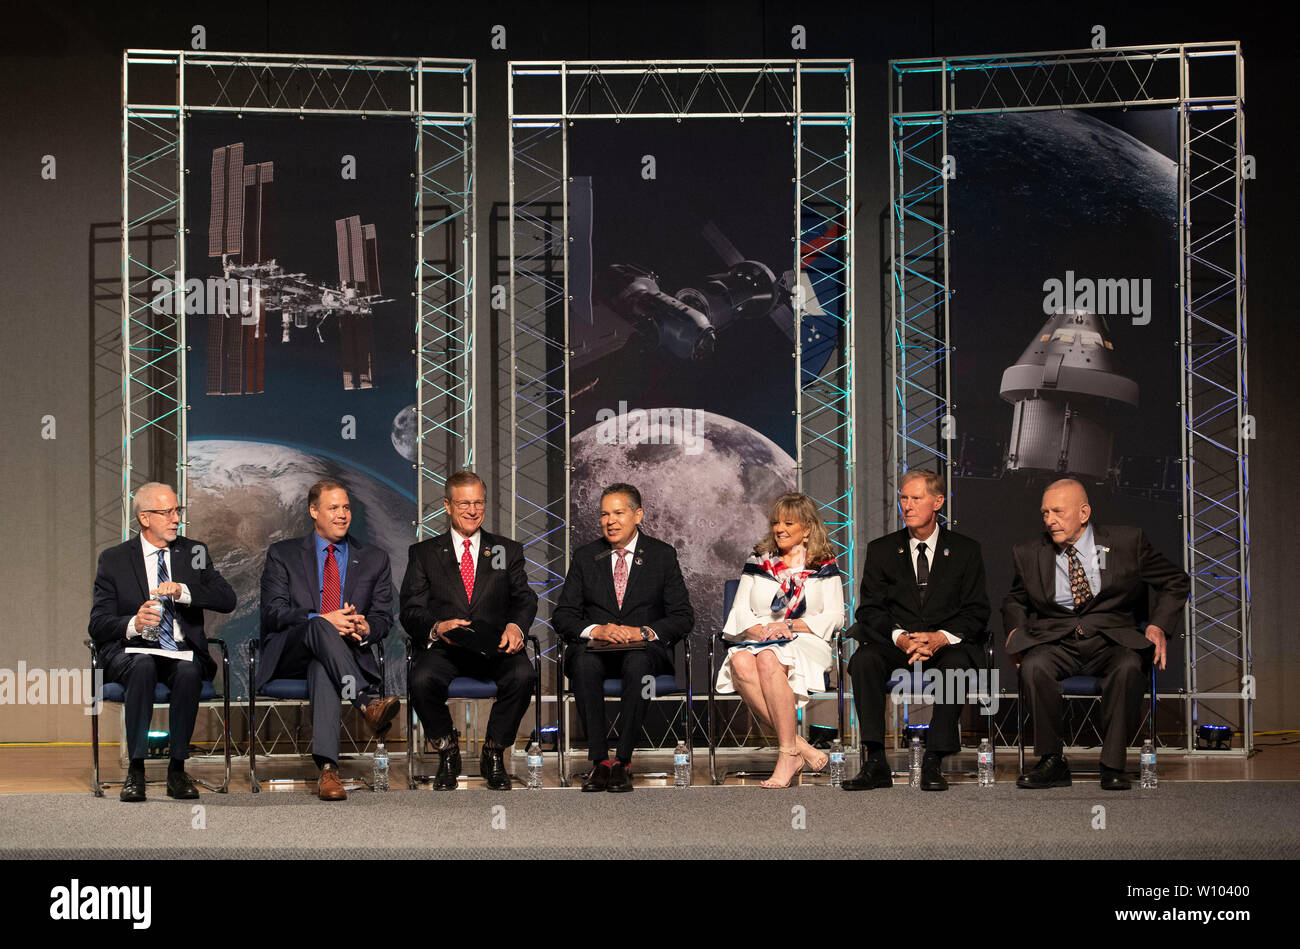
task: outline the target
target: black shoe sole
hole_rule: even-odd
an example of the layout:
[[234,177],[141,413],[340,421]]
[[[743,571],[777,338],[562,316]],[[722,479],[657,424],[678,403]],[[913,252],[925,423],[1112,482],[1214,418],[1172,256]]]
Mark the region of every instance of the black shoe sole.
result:
[[119,801],[126,803],[137,803],[146,801],[146,797],[142,795],[138,797],[131,796],[125,797],[119,796]]
[[611,786],[606,789],[610,793],[629,793],[633,791],[634,787],[630,785],[615,786]]
[[1017,788],[1028,789],[1045,789],[1057,787],[1068,787],[1072,785],[1071,779],[1067,778],[1057,781],[1039,784],[1025,782],[1022,778],[1018,778],[1016,784]]
[[921,790],[939,792],[948,790],[948,786],[946,783],[942,784],[933,784],[928,786],[923,783],[921,786]]
[[167,789],[166,795],[174,799],[185,800],[193,800],[199,798],[199,794],[196,789],[190,793],[179,794],[173,793],[172,789]]

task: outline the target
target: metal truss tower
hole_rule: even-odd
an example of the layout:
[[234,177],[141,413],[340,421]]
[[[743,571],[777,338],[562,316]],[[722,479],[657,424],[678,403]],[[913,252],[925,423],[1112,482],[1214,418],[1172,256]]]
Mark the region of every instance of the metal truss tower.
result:
[[[818,501],[845,577],[855,576],[855,413],[853,285],[853,63],[845,60],[512,62],[509,67],[510,190],[509,194],[510,332],[502,341],[502,358],[509,361],[509,451],[501,461],[512,472],[511,530],[523,544],[541,600],[538,619],[547,626],[567,568],[570,545],[570,440],[568,303],[572,298],[569,285],[569,131],[577,122],[779,118],[790,123],[795,170],[793,273],[816,276],[835,291],[820,297],[831,324],[806,322],[808,302],[800,292],[794,301],[798,486]],[[805,371],[803,357],[816,351],[824,360]],[[851,615],[856,587],[848,582],[845,593]]]
[[[191,158],[186,153],[186,119],[195,113],[277,116],[399,117],[411,120],[416,169],[412,186],[412,239],[416,245],[418,458],[418,537],[433,532],[442,515],[442,486],[448,471],[474,463],[475,165],[475,73],[473,60],[415,59],[144,50],[126,50],[122,68],[122,536],[132,530],[131,498],[136,487],[146,481],[174,479],[182,505],[186,500],[186,394],[184,302],[186,214],[184,180]],[[174,298],[171,307],[153,307],[156,280],[168,280]]]
[[1184,565],[1193,582],[1184,637],[1185,690],[1159,698],[1183,703],[1187,728],[1182,750],[1196,752],[1196,724],[1226,724],[1242,736],[1242,746],[1219,754],[1249,754],[1253,747],[1249,577],[1247,341],[1243,168],[1244,150],[1244,64],[1238,43],[1196,43],[1021,54],[891,61],[891,313],[893,399],[892,424],[893,459],[887,469],[889,497],[896,491],[898,477],[909,468],[927,465],[952,475],[949,306],[954,289],[949,280],[950,231],[944,166],[949,120],[958,115],[1140,106],[1176,107],[1180,117],[1179,203],[1182,387],[1181,393]]

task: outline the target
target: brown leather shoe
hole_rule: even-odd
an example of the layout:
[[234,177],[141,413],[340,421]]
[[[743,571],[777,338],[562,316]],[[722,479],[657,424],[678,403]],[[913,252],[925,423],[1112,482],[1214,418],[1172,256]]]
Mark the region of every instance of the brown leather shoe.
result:
[[321,771],[318,783],[318,794],[320,799],[326,801],[347,800],[347,793],[341,780],[337,767],[328,766]]
[[375,735],[381,735],[385,733],[400,709],[400,699],[394,695],[386,698],[376,698],[365,706],[363,714],[367,724]]

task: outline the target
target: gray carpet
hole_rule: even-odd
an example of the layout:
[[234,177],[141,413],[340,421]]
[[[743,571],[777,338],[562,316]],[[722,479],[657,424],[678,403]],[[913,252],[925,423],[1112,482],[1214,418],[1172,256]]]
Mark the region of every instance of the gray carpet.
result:
[[[632,795],[584,794],[571,788],[495,793],[484,790],[355,792],[347,802],[325,803],[304,792],[202,794],[207,829],[194,829],[191,802],[176,802],[151,789],[149,802],[128,806],[111,797],[65,794],[0,796],[0,856],[7,858],[562,858],[869,858],[1248,859],[1300,857],[1300,782],[1167,783],[1154,791],[1102,792],[1093,781],[1079,781],[1071,788],[1031,792],[1003,784],[987,789],[964,783],[938,795],[905,787],[850,794],[823,786],[774,791],[753,787],[638,788]],[[1095,805],[1105,806],[1105,829],[1093,829]],[[803,807],[804,829],[795,829],[796,807]]]

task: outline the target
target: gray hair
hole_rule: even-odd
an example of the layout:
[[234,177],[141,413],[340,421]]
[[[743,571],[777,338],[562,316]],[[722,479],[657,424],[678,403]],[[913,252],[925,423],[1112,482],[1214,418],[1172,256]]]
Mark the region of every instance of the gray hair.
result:
[[152,503],[145,500],[146,496],[152,497],[160,490],[175,491],[170,485],[159,482],[149,482],[142,485],[135,490],[132,500],[132,507],[133,515],[137,517],[145,510],[146,503]]

